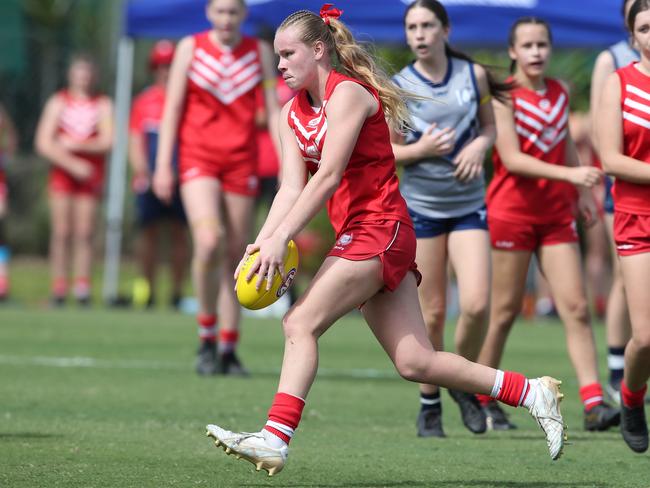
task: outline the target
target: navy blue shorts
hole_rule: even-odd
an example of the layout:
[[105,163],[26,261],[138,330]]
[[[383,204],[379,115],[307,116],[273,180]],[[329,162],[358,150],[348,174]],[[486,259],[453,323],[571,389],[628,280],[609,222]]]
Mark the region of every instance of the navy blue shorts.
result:
[[606,214],[614,214],[614,203],[612,191],[613,185],[613,181],[611,177],[605,175],[604,182],[604,193],[603,208]]
[[488,230],[487,219],[487,211],[485,206],[474,212],[459,217],[451,218],[430,218],[417,213],[409,209],[408,211],[413,221],[416,235],[417,238],[430,238],[456,231],[477,229],[482,230]]
[[187,222],[180,195],[178,190],[175,191],[173,199],[169,206],[160,201],[151,190],[147,191],[136,195],[136,211],[138,226],[144,227],[155,222],[165,219],[176,220],[183,222]]

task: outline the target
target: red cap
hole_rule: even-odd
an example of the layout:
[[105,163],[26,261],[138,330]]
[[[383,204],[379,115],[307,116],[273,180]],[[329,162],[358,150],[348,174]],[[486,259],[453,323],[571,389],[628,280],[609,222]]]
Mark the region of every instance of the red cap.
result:
[[164,65],[170,65],[173,59],[175,47],[171,41],[167,40],[160,40],[155,43],[150,52],[149,59],[149,64],[151,69],[154,69],[159,66]]

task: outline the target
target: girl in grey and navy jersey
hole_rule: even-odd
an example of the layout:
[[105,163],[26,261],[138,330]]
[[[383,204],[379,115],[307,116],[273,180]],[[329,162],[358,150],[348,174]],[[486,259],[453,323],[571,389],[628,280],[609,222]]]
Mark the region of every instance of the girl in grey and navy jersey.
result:
[[[456,352],[471,360],[478,358],[486,324],[489,299],[489,270],[490,256],[484,197],[485,189],[483,162],[496,137],[495,123],[490,98],[504,92],[509,87],[495,82],[487,71],[463,54],[452,51],[448,46],[449,20],[444,7],[436,0],[417,0],[408,7],[405,14],[406,41],[417,59],[394,77],[394,82],[407,91],[418,96],[407,101],[412,123],[404,135],[393,134],[393,148],[398,164],[405,165],[400,187],[414,223],[417,239],[417,262],[423,276],[419,296],[430,339],[436,350],[442,350],[447,290],[447,263],[451,264],[458,281],[461,308],[456,331]],[[420,385],[421,409],[417,424],[419,436],[445,437],[441,422],[440,394],[437,385]],[[486,431],[486,416],[474,396],[450,389],[451,397],[459,404],[464,423],[471,432],[480,433]]]

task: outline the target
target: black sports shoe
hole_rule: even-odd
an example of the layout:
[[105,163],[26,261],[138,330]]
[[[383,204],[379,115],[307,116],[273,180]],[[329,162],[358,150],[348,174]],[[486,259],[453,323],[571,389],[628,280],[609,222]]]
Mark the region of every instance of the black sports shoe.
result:
[[489,429],[501,431],[517,429],[517,426],[509,421],[507,414],[503,411],[497,401],[493,400],[482,407],[486,417],[486,422]]
[[449,389],[449,393],[452,398],[459,406],[463,422],[467,429],[476,434],[484,433],[487,429],[486,419],[486,415],[482,408],[480,403],[474,394],[466,393],[461,391]]
[[234,351],[230,351],[232,352],[219,353],[219,373],[226,375],[238,376],[242,376],[244,377],[249,376],[249,372],[241,363]]
[[624,405],[621,408],[621,431],[623,438],[629,447],[634,451],[638,453],[645,452],[648,448],[649,441],[648,436],[648,429],[646,421],[644,406],[629,408]]
[[49,302],[51,308],[61,308],[65,306],[66,304],[66,297],[64,296],[52,295]]
[[202,341],[197,353],[196,368],[197,375],[213,375],[218,374],[219,368],[216,345],[214,342],[206,341]]
[[620,410],[606,403],[602,403],[595,406],[588,411],[584,411],[584,428],[588,431],[604,431],[613,426],[618,426],[620,422]]
[[447,437],[442,426],[442,417],[441,408],[432,408],[434,409],[420,410],[416,423],[417,429],[417,437],[437,437],[442,438]]

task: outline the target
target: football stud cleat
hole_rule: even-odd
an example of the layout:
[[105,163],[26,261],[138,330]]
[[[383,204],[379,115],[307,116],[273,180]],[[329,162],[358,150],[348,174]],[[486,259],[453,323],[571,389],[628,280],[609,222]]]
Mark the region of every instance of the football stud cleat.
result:
[[546,376],[536,379],[530,380],[530,388],[535,390],[535,399],[533,404],[529,407],[529,411],[545,434],[550,456],[554,460],[559,459],[563,452],[564,443],[567,438],[566,433],[566,428],[560,410],[560,403],[564,395],[560,391],[560,387],[561,381],[551,377]]
[[214,439],[216,446],[222,448],[227,455],[233,455],[238,459],[243,459],[251,463],[255,466],[257,471],[266,470],[270,476],[280,472],[283,468],[286,462],[288,455],[288,447],[274,448],[268,445],[262,432],[250,433],[240,432],[233,432],[220,428],[219,426],[210,424],[206,428],[207,430],[206,435]]
[[442,438],[446,437],[445,433],[442,426],[442,414],[440,408],[433,408],[435,409],[423,410],[420,411],[416,422],[417,430],[417,437],[435,437]]
[[450,389],[449,393],[452,398],[459,406],[463,423],[467,429],[476,434],[484,433],[487,429],[486,416],[478,400],[474,394],[467,393],[457,390]]

